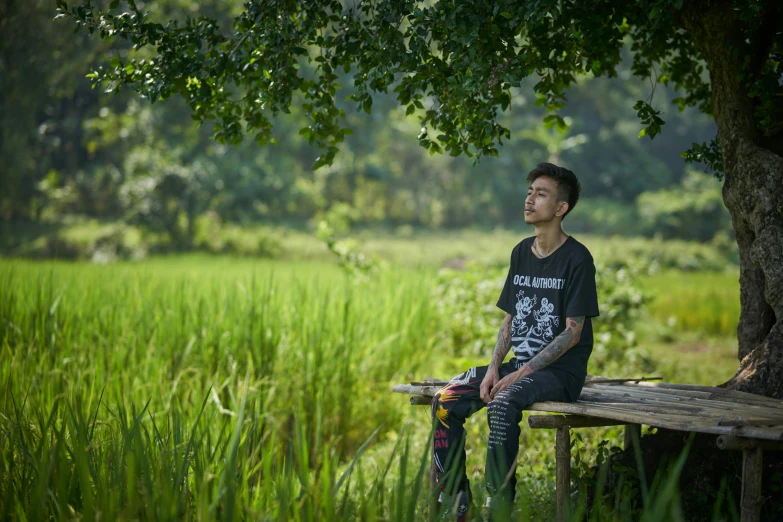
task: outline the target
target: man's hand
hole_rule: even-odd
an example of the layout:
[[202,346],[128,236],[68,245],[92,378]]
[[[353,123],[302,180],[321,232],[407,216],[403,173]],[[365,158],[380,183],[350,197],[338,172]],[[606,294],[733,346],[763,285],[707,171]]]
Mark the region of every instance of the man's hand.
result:
[[494,386],[498,383],[499,379],[499,374],[497,368],[489,368],[486,373],[484,377],[480,386],[480,396],[483,401],[487,403],[491,400],[490,393]]
[[532,373],[527,366],[524,366],[516,371],[499,380],[492,389],[490,395],[490,399],[494,400],[497,394],[510,386],[524,377]]

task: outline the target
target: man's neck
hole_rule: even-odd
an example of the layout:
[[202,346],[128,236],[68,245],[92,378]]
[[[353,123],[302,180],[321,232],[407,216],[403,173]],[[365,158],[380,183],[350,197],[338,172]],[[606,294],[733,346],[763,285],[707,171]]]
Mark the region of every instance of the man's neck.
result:
[[557,248],[567,239],[567,235],[563,231],[559,223],[556,224],[552,223],[544,226],[536,226],[535,231],[536,241],[538,249],[542,254],[547,255],[549,254]]

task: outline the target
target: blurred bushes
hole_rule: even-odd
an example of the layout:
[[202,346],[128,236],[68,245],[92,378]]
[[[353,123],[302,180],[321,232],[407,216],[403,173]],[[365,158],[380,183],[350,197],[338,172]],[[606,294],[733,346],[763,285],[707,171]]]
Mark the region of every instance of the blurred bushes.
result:
[[649,238],[613,238],[609,239],[585,238],[584,242],[590,249],[595,259],[616,267],[641,261],[649,265],[653,270],[664,269],[672,269],[688,271],[723,271],[738,266],[738,256],[736,244],[733,240],[727,240],[725,235],[718,234],[713,242],[705,243],[677,240],[665,240],[659,237]]
[[189,247],[182,247],[171,241],[166,232],[155,232],[122,223],[101,223],[96,220],[78,221],[63,227],[52,229],[42,229],[39,234],[30,231],[17,242],[5,237],[1,244],[0,254],[37,259],[87,260],[99,263],[106,263],[122,260],[142,259],[151,254],[165,254],[175,252],[200,251],[209,253],[274,258],[283,256],[284,233],[276,229],[257,225],[249,227],[221,223],[215,214],[206,213],[195,220],[194,243]]
[[731,217],[722,200],[720,183],[712,176],[690,169],[679,186],[643,193],[638,196],[637,203],[641,231],[648,236],[659,236],[665,239],[677,238],[686,240],[705,241],[711,240],[719,234],[728,235],[732,233]]
[[572,232],[606,236],[642,236],[703,242],[716,241],[720,247],[733,242],[733,232],[730,215],[723,202],[720,183],[712,176],[689,168],[680,183],[667,188],[640,193],[634,204],[615,199],[597,198],[581,200],[563,223]]
[[139,259],[147,256],[149,244],[142,241],[142,235],[138,229],[119,223],[100,223],[96,219],[70,224],[13,246],[6,245],[3,253],[24,257],[38,259],[88,260],[98,263],[107,263],[122,259]]
[[580,201],[564,222],[565,226],[572,232],[606,236],[634,236],[640,233],[637,213],[634,206],[619,201],[602,198],[586,199]]
[[279,234],[272,230],[261,226],[243,227],[237,225],[221,223],[217,214],[210,212],[197,218],[195,224],[194,248],[216,254],[229,254],[245,256],[254,256],[270,258],[280,257],[282,249],[282,240]]

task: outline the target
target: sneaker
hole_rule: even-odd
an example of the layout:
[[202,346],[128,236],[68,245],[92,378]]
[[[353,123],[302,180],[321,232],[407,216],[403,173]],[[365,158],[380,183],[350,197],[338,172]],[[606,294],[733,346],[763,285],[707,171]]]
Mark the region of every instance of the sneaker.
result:
[[440,520],[446,521],[467,522],[473,520],[476,514],[476,510],[475,506],[469,498],[462,492],[458,493],[454,502],[450,502],[441,492],[437,505],[438,511],[441,515]]
[[482,506],[481,515],[481,520],[485,522],[495,522],[509,520],[513,506],[514,505],[502,505],[496,500],[493,501],[492,497],[487,497],[485,504]]

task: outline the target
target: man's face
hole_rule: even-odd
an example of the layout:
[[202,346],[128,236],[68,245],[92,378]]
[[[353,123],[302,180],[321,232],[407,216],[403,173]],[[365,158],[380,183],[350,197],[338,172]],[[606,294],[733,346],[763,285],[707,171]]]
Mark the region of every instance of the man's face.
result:
[[552,178],[545,176],[541,176],[534,181],[528,190],[528,194],[525,200],[524,220],[528,224],[542,224],[551,221],[557,217],[561,217],[566,211],[568,207],[567,202],[557,201],[557,184]]

